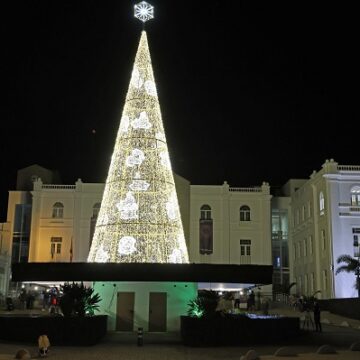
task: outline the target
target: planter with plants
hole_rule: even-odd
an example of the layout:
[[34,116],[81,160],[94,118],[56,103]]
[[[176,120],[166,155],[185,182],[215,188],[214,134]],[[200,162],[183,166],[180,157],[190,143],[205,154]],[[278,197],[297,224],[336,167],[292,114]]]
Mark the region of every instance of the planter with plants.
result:
[[181,316],[181,334],[183,345],[194,346],[241,345],[268,343],[276,341],[282,341],[299,335],[299,318],[290,318],[271,315],[262,315],[242,313],[231,313],[222,311],[222,306],[219,307],[219,297],[217,293],[213,291],[201,291],[197,297],[189,303],[188,316]]
[[94,315],[98,308],[98,304],[101,300],[98,294],[95,294],[93,289],[82,284],[73,283],[71,284],[63,284],[62,289],[63,295],[60,299],[60,308],[63,314],[31,316],[27,315],[7,316],[0,316],[0,339],[15,341],[24,341],[33,343],[37,343],[38,336],[46,333],[52,345],[93,345],[100,341],[107,331],[107,315]]

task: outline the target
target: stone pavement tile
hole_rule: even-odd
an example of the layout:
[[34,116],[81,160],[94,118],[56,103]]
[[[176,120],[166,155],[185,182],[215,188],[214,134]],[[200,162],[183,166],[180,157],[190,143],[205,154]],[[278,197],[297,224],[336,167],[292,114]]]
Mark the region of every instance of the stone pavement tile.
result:
[[11,360],[9,359],[13,360],[14,359],[14,355],[6,354],[0,354],[0,360]]
[[[296,357],[277,357],[270,355],[275,353],[277,347],[236,347],[194,348],[187,347],[180,345],[148,345],[141,347],[134,345],[104,344],[100,344],[90,347],[71,347],[67,346],[61,347],[52,347],[50,350],[49,359],[60,360],[86,360],[98,359],[115,360],[214,360],[239,360],[241,355],[245,355],[248,350],[253,349],[260,355],[260,359],[283,360],[355,360],[359,360],[359,352],[345,351],[340,351],[336,354],[326,355],[320,355],[315,353],[316,349],[308,347],[304,353],[304,347],[295,347],[302,352]],[[4,344],[0,343],[0,353],[15,354],[20,345],[12,344]],[[34,346],[22,346],[30,351],[33,357],[37,355],[37,348]],[[9,357],[0,357],[0,360],[14,359],[14,354]]]
[[289,357],[278,357],[271,355],[269,355],[261,356],[261,360],[359,360],[359,356],[360,357],[358,352],[348,351],[339,351],[335,354],[326,354],[306,353],[298,354],[298,356],[294,357],[295,356]]

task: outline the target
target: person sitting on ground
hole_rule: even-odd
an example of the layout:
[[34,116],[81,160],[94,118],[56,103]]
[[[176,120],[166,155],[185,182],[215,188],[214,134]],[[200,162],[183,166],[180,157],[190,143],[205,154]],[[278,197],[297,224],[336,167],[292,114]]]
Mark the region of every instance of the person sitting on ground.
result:
[[42,357],[48,356],[47,355],[49,350],[50,344],[49,340],[47,336],[48,335],[40,335],[38,339],[39,356]]

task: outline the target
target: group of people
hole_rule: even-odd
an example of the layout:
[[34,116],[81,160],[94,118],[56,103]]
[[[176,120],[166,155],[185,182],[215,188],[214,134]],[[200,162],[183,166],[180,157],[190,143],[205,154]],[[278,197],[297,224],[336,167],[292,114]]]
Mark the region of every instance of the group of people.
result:
[[20,292],[19,298],[21,305],[22,309],[26,309],[29,310],[33,309],[35,298],[35,296],[32,291],[28,291],[28,293],[24,287]]
[[227,292],[221,296],[218,305],[218,310],[225,312],[233,312],[235,309],[235,312],[241,308],[241,303],[246,303],[246,311],[250,312],[257,310],[263,310],[264,315],[268,315],[269,306],[269,302],[268,298],[263,296],[262,298],[258,297],[258,302],[256,305],[255,295],[253,291],[250,291],[247,295],[243,295],[239,292]]
[[[303,308],[304,313],[305,311],[305,315],[303,325],[303,329],[307,328],[309,331],[310,327],[317,332],[322,332],[322,328],[320,318],[321,311],[319,303],[315,300],[313,304],[312,305],[308,303],[304,303]],[[313,316],[314,320],[312,320],[311,313],[311,309],[313,312]]]

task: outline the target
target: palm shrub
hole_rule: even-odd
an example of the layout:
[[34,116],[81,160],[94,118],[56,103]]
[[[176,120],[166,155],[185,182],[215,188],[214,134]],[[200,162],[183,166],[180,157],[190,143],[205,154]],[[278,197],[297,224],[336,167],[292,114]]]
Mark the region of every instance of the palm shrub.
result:
[[188,303],[189,308],[187,314],[192,317],[211,317],[216,315],[216,310],[220,297],[217,292],[210,290],[204,290],[199,292],[197,297]]
[[87,287],[81,282],[80,284],[73,282],[72,284],[66,283],[60,287],[63,293],[63,294],[60,300],[60,307],[65,317],[66,316],[78,316],[82,317],[86,315],[93,316],[95,312],[99,310],[99,306],[98,304],[101,300],[101,299],[98,293],[94,294],[94,289],[91,287]]
[[353,273],[357,278],[356,277],[355,287],[358,291],[358,296],[360,299],[360,260],[352,257],[349,255],[340,255],[337,259],[337,263],[340,264],[340,263],[344,263],[344,264],[338,267],[336,271],[336,275],[342,272]]

